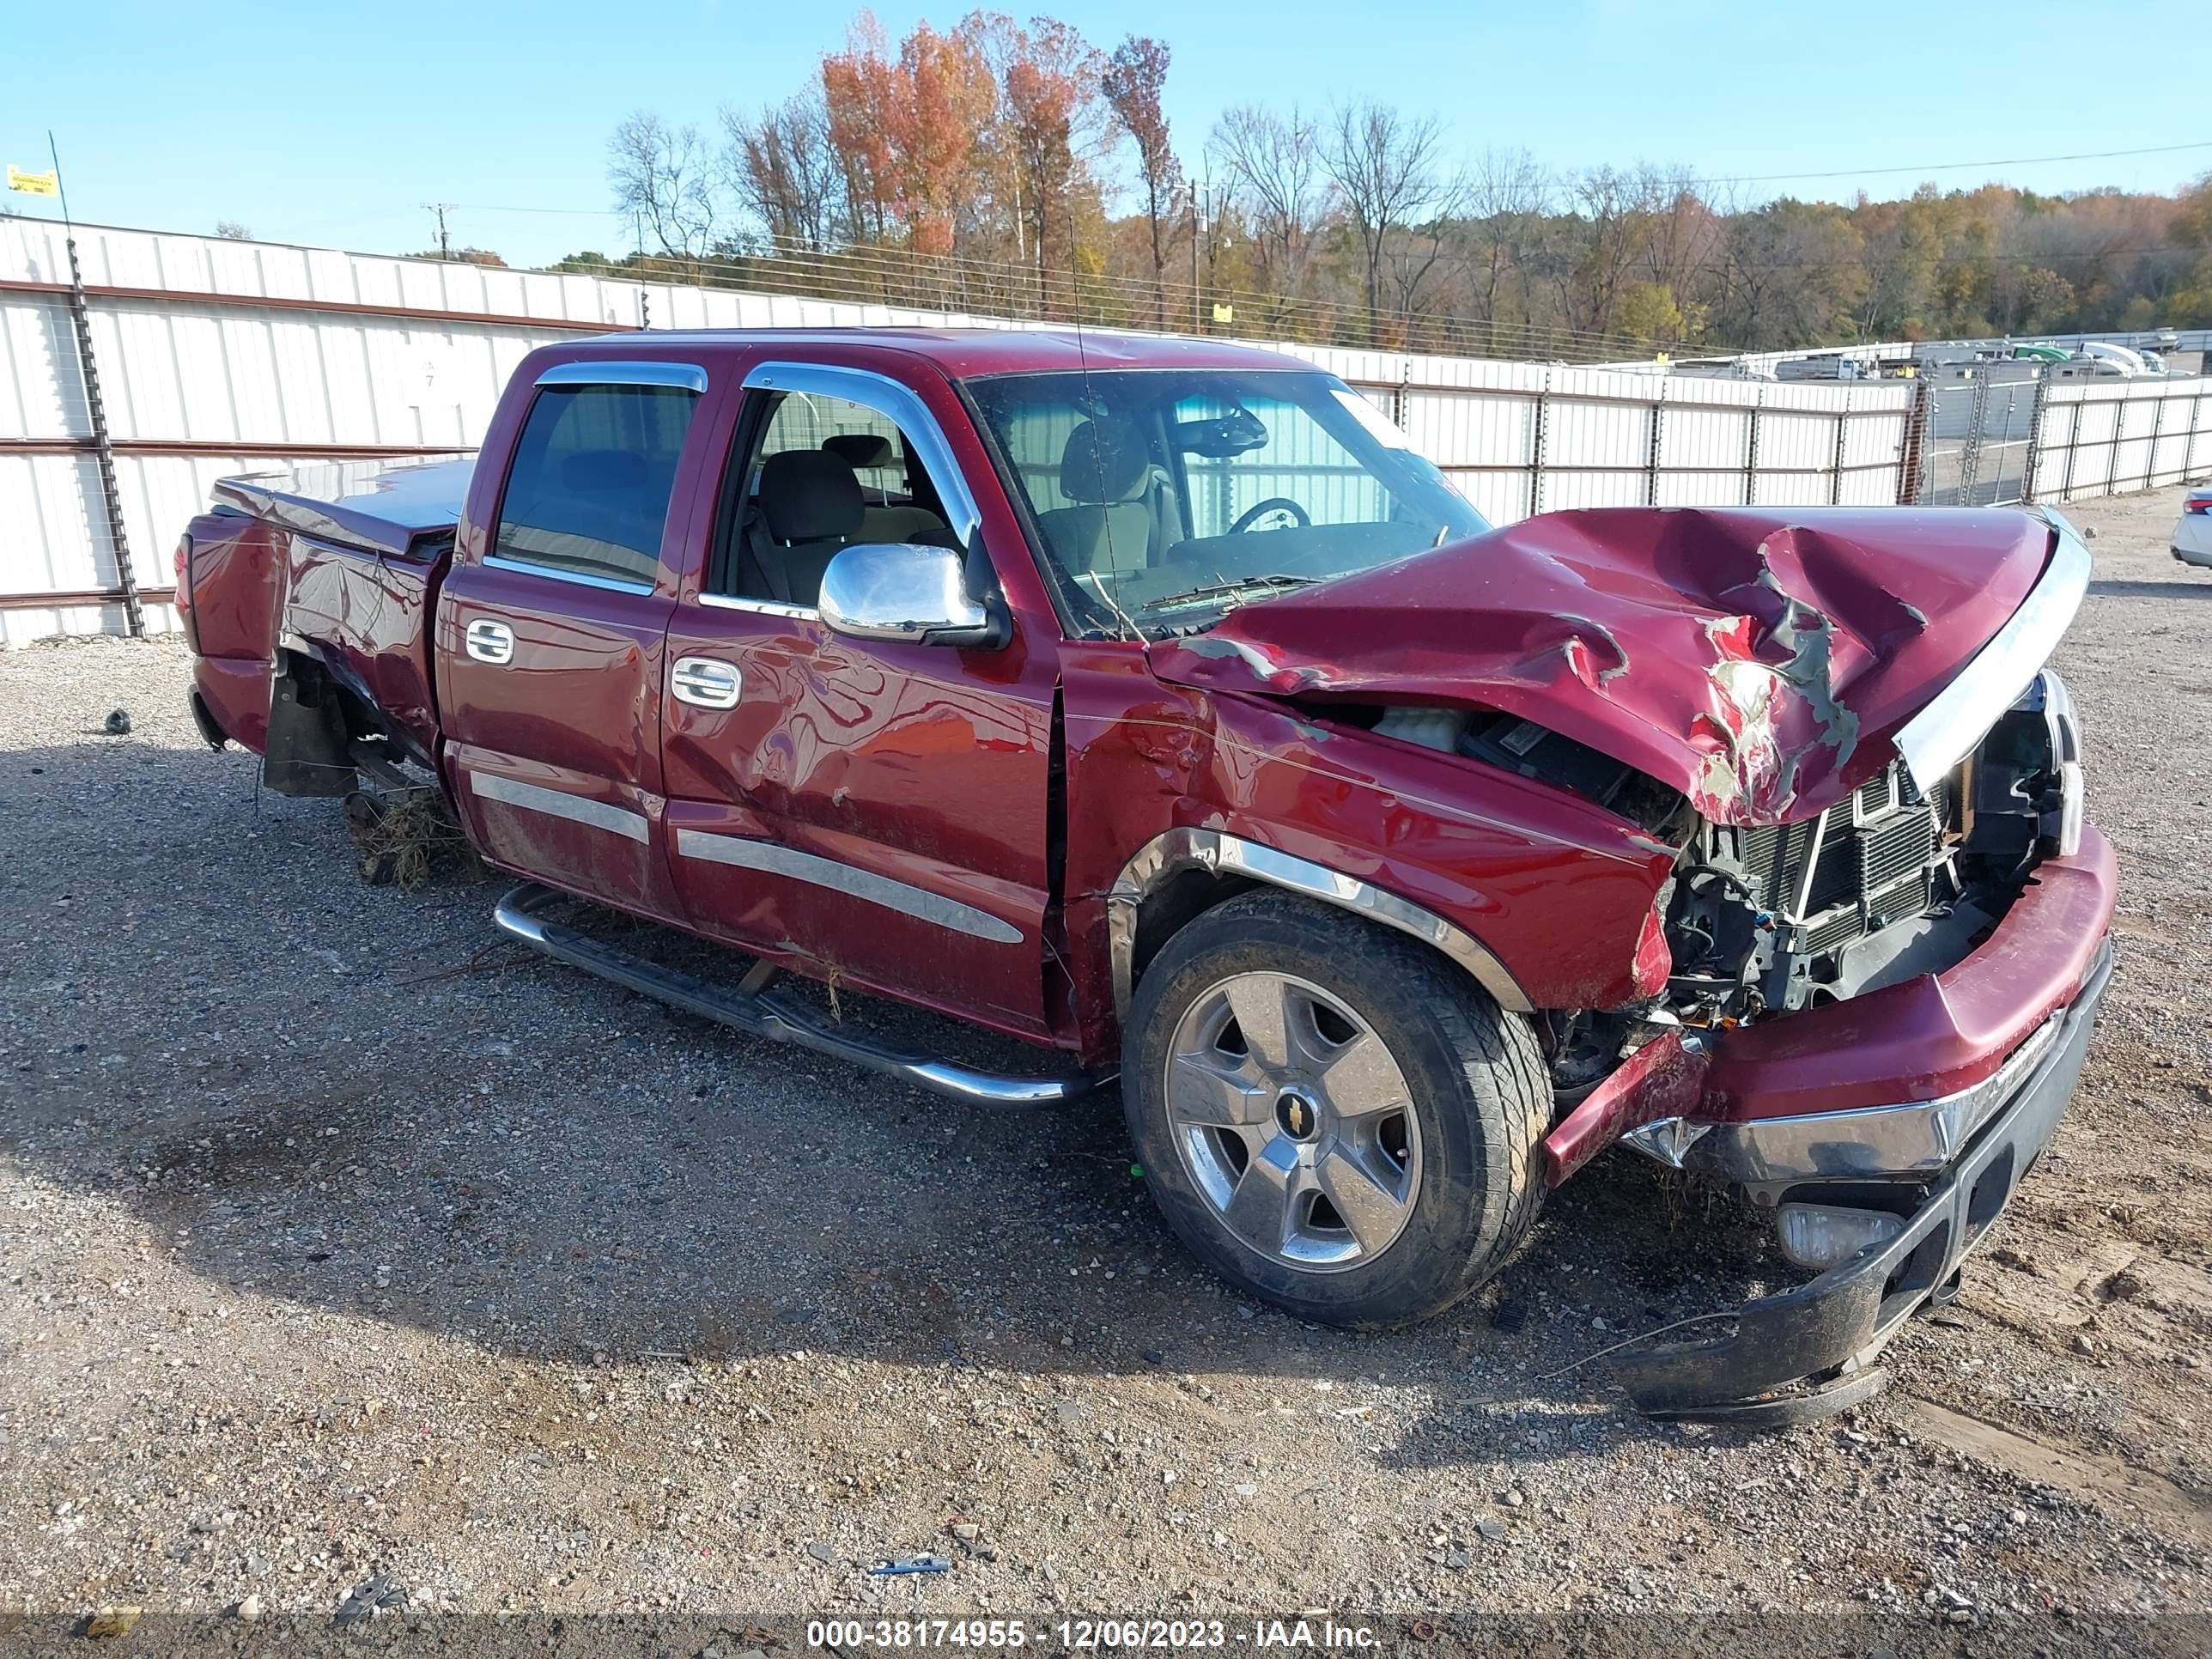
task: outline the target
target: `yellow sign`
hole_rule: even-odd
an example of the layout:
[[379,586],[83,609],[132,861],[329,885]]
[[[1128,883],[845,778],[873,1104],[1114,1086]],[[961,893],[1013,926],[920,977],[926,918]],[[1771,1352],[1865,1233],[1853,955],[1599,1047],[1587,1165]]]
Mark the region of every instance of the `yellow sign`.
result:
[[50,197],[60,194],[58,172],[33,173],[11,164],[7,167],[7,186],[11,191]]
[[1234,320],[1234,309],[1232,305],[1216,302],[1212,308],[1213,320],[1217,323],[1227,324]]

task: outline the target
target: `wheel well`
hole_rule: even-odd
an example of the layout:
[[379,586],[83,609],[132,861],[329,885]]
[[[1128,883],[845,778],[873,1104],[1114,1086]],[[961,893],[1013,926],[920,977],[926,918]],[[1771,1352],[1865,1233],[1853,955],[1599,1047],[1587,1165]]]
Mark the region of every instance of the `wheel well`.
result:
[[1185,827],[1163,832],[1128,861],[1107,898],[1116,1013],[1125,1016],[1139,976],[1170,940],[1194,919],[1228,899],[1255,889],[1274,890],[1341,910],[1422,943],[1474,979],[1503,1011],[1528,1014],[1534,1005],[1508,968],[1481,941],[1448,918],[1362,880],[1272,847],[1212,830]]
[[1138,907],[1131,980],[1133,986],[1170,939],[1200,915],[1240,894],[1265,885],[1242,876],[1224,874],[1200,866],[1185,866],[1164,878],[1146,896]]
[[340,797],[354,789],[356,775],[352,747],[361,738],[381,736],[386,727],[376,708],[311,654],[287,648],[277,654],[263,769],[264,783],[276,793],[292,796]]
[[1287,904],[1302,904],[1354,918],[1380,934],[1409,939],[1473,983],[1473,976],[1433,944],[1382,925],[1354,911],[1272,883],[1200,867],[1186,867],[1162,879],[1139,905],[1131,981],[1133,987],[1173,938],[1198,917],[1234,898],[1248,893],[1271,894]]

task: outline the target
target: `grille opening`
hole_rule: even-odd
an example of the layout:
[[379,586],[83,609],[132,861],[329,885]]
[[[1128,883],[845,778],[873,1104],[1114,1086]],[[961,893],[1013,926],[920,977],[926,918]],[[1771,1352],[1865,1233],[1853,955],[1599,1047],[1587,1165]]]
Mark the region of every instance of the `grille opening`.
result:
[[1950,827],[1948,787],[1942,785],[1923,797],[1899,763],[1893,763],[1819,820],[1735,831],[1737,858],[1766,909],[1798,925],[1798,949],[1816,955],[1834,951],[1899,921],[1925,913],[1938,896],[1929,872],[1942,862],[1945,835]]

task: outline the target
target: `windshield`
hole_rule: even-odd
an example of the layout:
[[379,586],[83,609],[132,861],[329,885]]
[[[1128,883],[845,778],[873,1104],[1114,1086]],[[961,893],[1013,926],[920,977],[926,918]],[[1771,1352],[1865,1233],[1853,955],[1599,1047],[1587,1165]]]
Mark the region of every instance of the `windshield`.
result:
[[1315,370],[1120,370],[990,376],[967,384],[1031,513],[1070,610],[1085,629],[1125,633],[1131,621],[1148,634],[1206,625],[1235,605],[1389,562],[1486,530],[1483,519],[1379,412],[1339,380]]

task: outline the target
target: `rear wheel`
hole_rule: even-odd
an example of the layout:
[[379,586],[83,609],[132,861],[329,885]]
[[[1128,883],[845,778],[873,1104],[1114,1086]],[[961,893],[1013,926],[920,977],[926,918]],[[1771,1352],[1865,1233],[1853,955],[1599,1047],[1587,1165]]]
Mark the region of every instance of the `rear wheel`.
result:
[[1171,939],[1139,981],[1125,1041],[1124,1096],[1131,1134],[1162,1213],[1192,1250],[1231,1280],[1299,1316],[1339,1325],[1389,1324],[1432,1315],[1465,1296],[1502,1266],[1534,1223],[1542,1190],[1534,1153],[1552,1111],[1549,1079],[1532,1030],[1431,951],[1353,916],[1288,896],[1251,893],[1206,912]]

